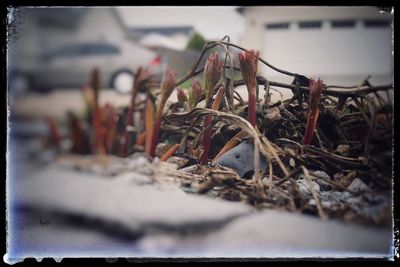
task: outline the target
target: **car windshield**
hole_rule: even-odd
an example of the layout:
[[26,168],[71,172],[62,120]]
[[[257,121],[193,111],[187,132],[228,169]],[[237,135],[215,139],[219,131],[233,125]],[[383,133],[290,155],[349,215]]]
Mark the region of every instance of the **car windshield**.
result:
[[86,44],[82,46],[83,52],[84,54],[91,55],[111,54],[115,54],[119,53],[119,48],[115,46],[109,44],[99,43],[95,43],[93,44]]
[[85,43],[81,44],[76,44],[62,47],[44,55],[45,60],[56,58],[60,58],[79,57],[84,56],[103,55],[107,55],[116,54],[120,53],[120,49],[114,45],[103,43]]
[[82,48],[81,50],[82,45],[72,45],[68,46],[62,47],[52,51],[44,56],[47,59],[58,57],[68,57],[77,56],[81,54]]

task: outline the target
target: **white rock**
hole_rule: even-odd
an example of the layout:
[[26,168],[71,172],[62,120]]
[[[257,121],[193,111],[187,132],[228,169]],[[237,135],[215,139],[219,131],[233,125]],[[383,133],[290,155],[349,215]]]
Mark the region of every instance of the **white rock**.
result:
[[367,191],[369,190],[368,186],[360,179],[359,178],[355,178],[352,182],[347,188],[349,190],[357,193]]
[[[312,197],[312,192],[309,183],[306,179],[300,179],[295,182],[298,184],[300,192],[306,196],[311,197]],[[314,189],[317,193],[318,195],[320,192],[320,186],[317,182],[313,181],[311,181],[311,185],[312,185]]]
[[290,158],[289,163],[289,165],[293,168],[295,168],[296,164],[293,158]]
[[347,144],[343,145],[338,145],[338,148],[337,146],[336,151],[342,155],[343,156],[348,156],[349,152],[349,150],[350,146]]
[[331,177],[324,171],[314,171],[315,174],[324,178],[328,180],[331,180]]

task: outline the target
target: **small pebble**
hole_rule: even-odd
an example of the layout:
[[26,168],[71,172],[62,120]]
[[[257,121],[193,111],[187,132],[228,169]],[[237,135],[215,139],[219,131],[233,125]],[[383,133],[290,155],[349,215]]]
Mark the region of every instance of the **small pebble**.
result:
[[[300,192],[306,196],[311,197],[312,197],[312,193],[311,190],[309,186],[309,182],[305,179],[300,179],[296,181],[299,187]],[[314,189],[317,193],[320,193],[320,187],[318,183],[314,181],[311,181],[311,183]],[[300,176],[301,178],[301,175]]]
[[364,192],[365,191],[369,190],[368,186],[360,179],[359,178],[355,178],[352,182],[347,188],[347,189],[356,193]]
[[340,155],[344,156],[348,156],[349,154],[349,148],[350,146],[346,144],[344,145],[338,145],[338,148],[337,146],[336,150]]
[[295,162],[293,158],[290,158],[289,163],[289,165],[293,168],[297,167],[296,166]]

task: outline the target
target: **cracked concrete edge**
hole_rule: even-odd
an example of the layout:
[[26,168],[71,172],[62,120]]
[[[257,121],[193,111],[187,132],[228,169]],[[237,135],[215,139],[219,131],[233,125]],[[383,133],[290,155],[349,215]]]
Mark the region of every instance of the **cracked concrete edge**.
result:
[[[14,242],[11,246],[10,255],[28,257],[61,257],[80,256],[88,250],[90,251],[90,256],[120,256],[130,250],[130,254],[125,255],[130,257],[135,256],[141,257],[151,255],[140,244],[144,239],[156,237],[162,235],[167,236],[173,240],[187,240],[189,239],[201,241],[204,237],[219,231],[232,221],[240,217],[245,216],[245,214],[228,217],[220,220],[194,223],[174,224],[171,225],[158,222],[150,222],[140,225],[140,223],[134,231],[131,226],[127,226],[118,222],[108,221],[103,218],[90,218],[75,214],[70,214],[57,211],[32,209],[27,207],[23,208],[18,209],[19,213],[16,220],[23,217],[30,222],[27,229],[13,229],[12,233]],[[75,234],[82,230],[92,239],[100,239],[100,241],[89,241],[89,243],[95,242],[91,248],[84,250],[74,248],[74,243],[78,242],[82,237]],[[70,239],[76,239],[69,245],[63,247],[66,248],[60,251],[60,247],[67,241],[61,241],[66,231]],[[27,232],[23,232],[28,230],[28,237],[36,236],[41,234],[34,231],[40,231],[45,234],[36,239],[31,237],[27,242]],[[46,227],[45,223],[52,224],[50,231],[42,230]],[[166,255],[163,251],[159,251],[158,256]],[[46,242],[39,242],[45,238]],[[46,218],[43,223],[41,218]]]
[[[122,222],[111,220],[103,217],[89,216],[85,216],[82,214],[76,214],[63,211],[47,209],[37,209],[30,207],[19,206],[15,212],[16,213],[22,213],[22,216],[29,216],[34,214],[34,217],[40,218],[36,221],[42,224],[50,223],[54,223],[59,226],[85,228],[89,228],[103,234],[110,235],[110,237],[116,237],[126,241],[136,241],[145,236],[164,234],[181,237],[206,235],[220,230],[229,223],[237,219],[247,215],[251,212],[237,215],[228,216],[218,220],[211,220],[195,222],[189,222],[178,224],[163,223],[158,221],[154,222],[151,221],[127,225]],[[16,215],[16,217],[21,216],[21,215]]]

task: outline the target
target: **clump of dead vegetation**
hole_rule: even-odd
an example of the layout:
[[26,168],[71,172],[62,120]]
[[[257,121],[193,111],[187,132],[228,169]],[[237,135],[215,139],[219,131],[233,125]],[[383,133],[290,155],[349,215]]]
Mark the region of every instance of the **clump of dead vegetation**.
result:
[[[392,85],[372,86],[368,77],[357,85],[347,87],[324,84],[322,80],[318,80],[275,67],[260,57],[257,51],[245,49],[229,42],[229,37],[206,43],[198,60],[183,78],[177,81],[175,72],[168,67],[160,84],[154,81],[152,73],[141,67],[136,73],[129,107],[117,109],[110,104],[101,107],[98,103],[99,87],[99,70],[94,71],[90,83],[81,88],[87,107],[83,120],[73,113],[68,114],[72,152],[79,154],[109,154],[126,157],[136,152],[145,152],[150,160],[156,157],[178,164],[179,169],[174,175],[184,191],[212,196],[233,201],[244,201],[259,208],[283,209],[288,211],[318,215],[321,219],[336,218],[348,221],[386,225],[390,224],[392,172],[392,128],[393,122]],[[252,143],[255,149],[252,155],[253,171],[241,176],[234,170],[215,162],[244,141]],[[289,84],[274,81],[256,74],[261,67],[267,67],[293,78],[293,82]],[[293,93],[293,98],[271,103],[271,93],[290,89]],[[235,90],[244,84],[248,89],[248,103]],[[178,92],[178,103],[167,102],[174,89]],[[190,78],[192,86],[187,90],[178,87]],[[53,140],[60,142],[53,122],[49,119],[54,133]],[[137,101],[138,93],[146,94],[145,101]],[[209,56],[205,66],[200,66],[201,58]],[[242,79],[234,79],[237,73],[241,74]],[[220,52],[209,52],[219,48]],[[235,59],[233,51],[239,53]],[[260,94],[265,96],[260,100]]]

